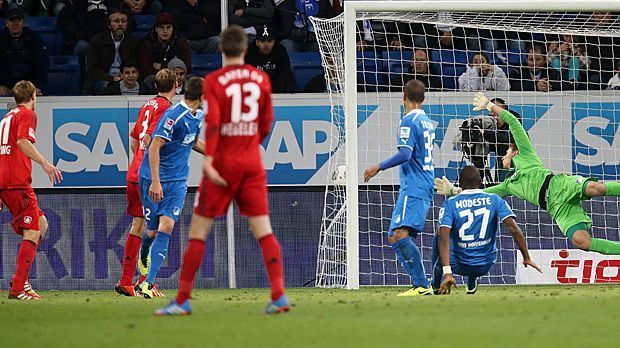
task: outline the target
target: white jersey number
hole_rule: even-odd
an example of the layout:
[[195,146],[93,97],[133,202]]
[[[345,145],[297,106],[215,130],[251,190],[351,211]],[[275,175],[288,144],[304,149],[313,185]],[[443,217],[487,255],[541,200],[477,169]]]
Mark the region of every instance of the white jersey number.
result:
[[[258,101],[260,97],[261,93],[260,87],[255,82],[247,82],[241,85],[237,83],[233,84],[226,88],[225,92],[227,97],[232,98],[231,103],[231,123],[248,122],[252,122],[258,117],[259,107]],[[248,112],[242,112],[242,105],[246,105],[249,109]]]
[[484,239],[486,235],[487,231],[488,221],[489,223],[490,210],[486,208],[479,208],[472,211],[472,209],[463,210],[459,212],[459,217],[466,217],[467,221],[463,224],[459,230],[459,237],[463,242],[470,241],[474,241],[474,234],[467,234],[468,230],[471,226],[474,220],[474,216],[478,216],[483,215],[483,219],[479,237],[479,239]]
[[423,170],[427,171],[434,170],[433,165],[433,158],[432,154],[434,145],[435,135],[435,134],[430,132],[429,130],[425,130],[423,133],[425,144],[424,142],[424,147],[426,151],[426,154],[424,158]]

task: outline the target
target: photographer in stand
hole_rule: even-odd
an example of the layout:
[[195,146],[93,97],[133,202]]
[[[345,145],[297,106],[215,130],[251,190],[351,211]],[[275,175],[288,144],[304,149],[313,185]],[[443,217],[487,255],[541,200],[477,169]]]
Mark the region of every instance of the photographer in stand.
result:
[[[487,116],[480,116],[467,119],[462,123],[454,140],[453,145],[462,151],[463,155],[468,161],[479,169],[485,185],[491,185],[495,183],[501,182],[507,177],[510,170],[501,168],[501,158],[505,155],[511,141],[511,137],[508,124],[504,122],[495,114],[492,113]],[[491,175],[491,171],[488,162],[490,152],[495,152],[496,160],[496,164],[495,181]],[[509,110],[508,106],[502,98],[495,98],[490,101],[504,109]],[[520,115],[514,111],[510,110],[516,117],[520,120]]]

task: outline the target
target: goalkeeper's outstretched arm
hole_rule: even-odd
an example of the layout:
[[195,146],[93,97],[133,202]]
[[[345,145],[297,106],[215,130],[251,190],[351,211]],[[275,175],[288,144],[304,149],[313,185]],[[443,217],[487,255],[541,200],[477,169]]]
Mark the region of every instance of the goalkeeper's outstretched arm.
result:
[[511,134],[512,134],[519,153],[527,153],[536,155],[529,138],[523,126],[515,116],[507,110],[504,109],[489,101],[487,97],[481,92],[475,94],[473,105],[474,105],[474,111],[479,111],[485,109],[496,114],[509,125]]

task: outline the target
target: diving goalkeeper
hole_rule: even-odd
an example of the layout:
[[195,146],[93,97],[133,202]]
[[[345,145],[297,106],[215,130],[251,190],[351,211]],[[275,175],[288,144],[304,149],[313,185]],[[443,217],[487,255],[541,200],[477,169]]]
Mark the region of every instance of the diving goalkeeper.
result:
[[[498,185],[483,190],[488,193],[494,193],[502,197],[513,195],[546,210],[553,218],[560,228],[563,234],[568,237],[578,249],[610,255],[620,255],[620,243],[592,237],[589,232],[593,220],[587,215],[581,205],[581,201],[600,196],[620,196],[620,183],[616,182],[599,183],[596,178],[586,178],[577,175],[553,174],[551,170],[545,168],[534,150],[525,130],[514,115],[489,101],[483,93],[479,92],[474,97],[474,112],[486,109],[499,115],[509,126],[515,142],[511,144],[502,160],[503,167],[508,168],[512,164],[515,169],[514,174]],[[450,195],[458,194],[461,189],[454,186],[444,177],[435,179],[435,187],[439,193]]]

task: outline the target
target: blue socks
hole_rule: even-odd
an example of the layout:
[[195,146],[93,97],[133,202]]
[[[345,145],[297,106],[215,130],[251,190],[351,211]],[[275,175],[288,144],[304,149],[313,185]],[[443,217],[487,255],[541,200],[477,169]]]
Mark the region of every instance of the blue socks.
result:
[[149,254],[150,250],[150,248],[155,238],[156,237],[148,237],[147,233],[145,231],[142,236],[140,251],[141,260],[143,264],[146,264],[146,259]]
[[154,239],[150,252],[150,256],[151,260],[149,269],[145,281],[149,283],[149,284],[153,284],[158,273],[167,255],[170,236],[169,234],[159,231],[157,235]]
[[428,288],[429,285],[425,275],[424,267],[421,260],[421,256],[419,250],[410,237],[404,238],[392,245],[393,250],[395,251],[397,258],[405,270],[411,277],[413,287],[421,287]]

